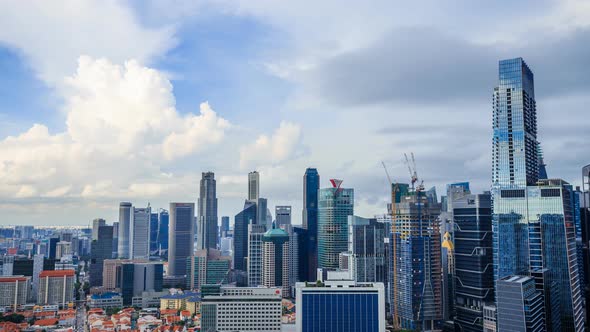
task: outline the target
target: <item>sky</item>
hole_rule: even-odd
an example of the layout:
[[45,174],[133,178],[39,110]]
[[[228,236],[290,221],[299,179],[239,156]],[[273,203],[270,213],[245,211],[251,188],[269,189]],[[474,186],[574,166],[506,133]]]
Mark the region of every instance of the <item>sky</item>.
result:
[[269,206],[293,205],[293,224],[301,224],[303,174],[308,166],[318,168],[322,187],[328,187],[330,178],[343,179],[343,186],[355,189],[355,214],[366,217],[385,213],[389,187],[382,161],[395,181],[410,181],[403,154],[414,152],[418,174],[427,188],[435,185],[440,196],[448,183],[470,181],[474,192],[490,189],[492,94],[500,59],[523,57],[534,73],[539,135],[550,177],[565,179],[575,185],[581,185],[581,168],[590,162],[590,110],[590,2],[583,0],[488,1],[371,1],[173,0],[95,1],[85,0],[34,1],[0,0],[0,219],[0,225],[87,225],[95,217],[117,222],[119,201],[129,201],[139,207],[167,208],[170,202],[196,202],[201,172],[216,172],[219,215],[235,216],[240,211],[247,194],[247,172],[259,170],[261,196],[269,199]]

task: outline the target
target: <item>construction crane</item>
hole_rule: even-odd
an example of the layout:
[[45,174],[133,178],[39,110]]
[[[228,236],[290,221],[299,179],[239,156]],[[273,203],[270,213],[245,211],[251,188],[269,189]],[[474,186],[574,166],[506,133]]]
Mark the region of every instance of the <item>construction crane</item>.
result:
[[405,163],[408,169],[410,175],[411,181],[411,186],[412,190],[421,191],[425,190],[424,189],[423,182],[421,182],[416,188],[415,185],[419,180],[417,172],[415,160],[413,152],[411,152],[411,162],[406,153],[404,153],[405,161]]

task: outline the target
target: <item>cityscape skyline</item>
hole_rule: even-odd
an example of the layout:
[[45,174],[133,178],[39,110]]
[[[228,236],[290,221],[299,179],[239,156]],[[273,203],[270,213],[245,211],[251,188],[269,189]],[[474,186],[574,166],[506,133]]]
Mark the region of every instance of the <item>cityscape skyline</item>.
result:
[[[387,187],[379,168],[384,160],[397,182],[407,178],[401,153],[413,151],[425,181],[441,190],[446,184],[469,179],[475,192],[489,188],[489,103],[498,59],[522,56],[536,71],[540,138],[549,174],[557,174],[575,186],[580,184],[580,172],[588,133],[583,123],[571,120],[584,117],[587,101],[588,8],[580,0],[488,4],[485,8],[486,17],[474,20],[483,11],[469,2],[458,1],[445,5],[431,1],[426,11],[411,4],[382,1],[343,7],[330,2],[318,8],[304,1],[290,9],[285,4],[223,3],[200,7],[191,3],[175,6],[90,2],[77,9],[86,20],[76,20],[53,4],[1,6],[0,65],[5,72],[0,82],[0,164],[0,206],[11,224],[43,224],[47,217],[68,225],[85,225],[97,216],[114,221],[118,214],[112,206],[124,200],[140,206],[166,207],[170,201],[196,201],[195,188],[203,171],[216,172],[220,216],[230,216],[239,211],[246,179],[241,175],[253,170],[261,172],[260,197],[272,198],[271,204],[293,206],[293,224],[300,224],[302,207],[298,188],[302,169],[315,166],[324,175],[323,188],[328,178],[340,178],[357,192],[355,212],[370,217],[388,199]],[[102,31],[102,42],[88,46],[81,31]],[[346,132],[339,146],[323,139],[327,132]],[[120,98],[128,88],[147,92],[135,100]],[[61,31],[71,31],[67,47],[59,48]],[[18,28],[21,21],[30,21],[27,31]],[[102,17],[118,18],[106,27]],[[430,49],[441,50],[434,58]],[[502,20],[500,28],[490,23]]]

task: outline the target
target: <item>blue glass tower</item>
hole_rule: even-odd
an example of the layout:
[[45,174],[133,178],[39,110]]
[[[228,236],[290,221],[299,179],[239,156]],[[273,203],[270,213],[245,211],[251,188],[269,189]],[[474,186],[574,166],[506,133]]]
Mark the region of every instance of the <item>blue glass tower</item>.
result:
[[353,189],[347,188],[341,188],[339,185],[332,188],[324,188],[319,190],[318,199],[318,268],[339,268],[339,254],[348,250],[348,216],[353,216],[354,198],[354,193]]
[[254,202],[246,201],[243,210],[235,216],[234,223],[234,253],[233,251],[234,259],[234,269],[244,271],[246,271],[246,267],[245,258],[248,252],[248,224],[256,224],[257,210],[257,204]]
[[[561,331],[582,331],[584,323],[576,247],[575,204],[571,187],[567,182],[557,179],[542,179],[546,174],[542,160],[539,156],[540,149],[537,139],[536,112],[533,73],[521,58],[500,61],[499,82],[494,91],[493,113],[492,186],[493,212],[492,218],[493,238],[494,276],[496,281],[509,276],[533,276],[538,289],[543,289],[545,301],[544,308],[545,316],[551,323],[545,325],[545,330],[550,331],[557,325]],[[502,294],[497,293],[496,303],[503,301]]]
[[303,180],[303,211],[302,215],[303,219],[303,227],[307,229],[306,236],[306,251],[308,259],[308,265],[305,269],[306,275],[302,275],[300,279],[307,281],[316,281],[316,272],[318,265],[317,236],[318,238],[318,193],[320,182],[320,177],[316,168],[307,168]]
[[158,248],[158,239],[159,225],[158,214],[156,213],[151,213],[150,218],[150,232],[149,230],[150,237],[149,248],[150,252],[150,256],[156,254],[157,254]]
[[168,232],[169,222],[169,214],[167,210],[160,209],[158,216],[158,239],[160,255],[164,255],[168,249],[168,240],[169,236]]

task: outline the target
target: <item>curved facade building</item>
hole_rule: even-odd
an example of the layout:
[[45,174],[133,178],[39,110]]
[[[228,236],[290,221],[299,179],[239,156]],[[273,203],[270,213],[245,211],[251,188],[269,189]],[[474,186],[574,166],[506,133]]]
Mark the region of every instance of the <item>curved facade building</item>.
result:
[[130,258],[130,232],[131,214],[132,204],[129,202],[121,202],[119,210],[119,217],[118,240],[118,246],[117,250],[118,254],[118,258]]
[[289,250],[289,237],[288,233],[281,229],[275,228],[264,233],[262,237],[263,247],[263,266],[262,281],[264,286],[269,287],[281,287],[282,289],[283,297],[289,297],[290,293],[289,276],[290,257]]
[[319,190],[318,195],[318,268],[339,268],[339,253],[348,251],[348,216],[353,215],[354,197],[354,191],[350,188],[341,188],[338,184],[331,188],[324,188]]

